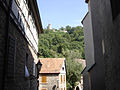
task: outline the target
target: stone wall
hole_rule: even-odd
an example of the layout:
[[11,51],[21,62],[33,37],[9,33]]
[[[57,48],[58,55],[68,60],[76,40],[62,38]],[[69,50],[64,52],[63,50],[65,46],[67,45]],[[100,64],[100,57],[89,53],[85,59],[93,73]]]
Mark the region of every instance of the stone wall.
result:
[[5,51],[6,47],[5,49],[6,42],[5,40],[6,38],[6,32],[7,34],[6,30],[7,31],[6,25],[7,27],[7,14],[3,7],[3,6],[0,5],[0,74],[1,72],[0,77],[0,90],[2,90],[3,82],[3,77],[4,73],[3,75],[4,65],[5,55]]
[[[112,90],[116,89],[114,87],[115,82],[114,84],[113,79],[114,81],[113,77],[117,75],[114,72],[113,74],[114,70],[113,63],[115,59],[116,61],[116,54],[118,53],[114,52],[114,51],[116,47],[118,51],[118,49],[115,45],[114,47],[115,43],[112,41],[115,40],[116,42],[116,39],[112,38],[117,36],[112,32],[116,31],[115,32],[117,31],[114,29],[112,17],[111,7],[110,0],[93,0],[95,1],[91,1],[91,6],[92,18],[94,29],[95,31],[96,29],[96,36],[98,35],[100,39],[101,37],[101,41],[102,42],[98,43],[102,45],[102,51],[101,51],[103,54],[103,58],[98,61],[99,64],[101,60],[102,63],[104,63],[105,78],[105,82],[106,88],[105,86],[104,90]],[[96,46],[96,50],[99,47],[100,48],[99,46]],[[95,36],[94,38],[99,41]],[[96,57],[98,53],[99,52],[96,52]],[[104,58],[104,62],[103,60]],[[118,90],[117,88],[116,90]]]
[[[15,64],[14,62],[15,69],[14,67],[15,71],[14,74],[15,72],[14,83],[15,81],[14,85],[12,82],[13,86],[13,88],[19,88],[25,90],[30,90],[31,87],[31,89],[31,90],[33,90],[32,88],[35,88],[32,86],[36,86],[37,84],[35,83],[34,84],[31,82],[33,81],[34,83],[35,81],[34,81],[35,79],[35,78],[32,78],[31,75],[33,75],[33,64],[35,59],[37,62],[37,55],[34,53],[33,52],[32,48],[30,48],[30,47],[24,36],[23,34],[22,36],[22,34],[13,21],[12,19],[10,25],[9,31],[10,29],[10,36],[12,36],[15,40],[15,62],[14,60]],[[28,61],[26,62],[30,76],[29,78],[25,78],[25,66],[26,54],[28,54]],[[9,90],[12,90],[9,88],[12,88],[11,85],[12,87],[11,83],[7,83],[7,88],[8,86]],[[9,82],[9,80],[7,77],[7,82]],[[37,77],[36,80],[37,83]],[[33,84],[29,84],[31,83],[32,83]],[[35,84],[36,84],[36,85],[34,85]],[[17,87],[14,87],[15,86]]]
[[[120,32],[120,23],[119,25],[120,19],[120,14],[115,18],[113,20],[112,13],[111,0],[90,0],[88,4],[88,5],[90,8],[91,16],[92,20],[93,34],[94,43],[95,53],[95,59],[96,65],[90,70],[91,78],[91,82],[93,85],[91,84],[91,90],[119,90],[120,78],[120,38],[119,40]],[[104,86],[105,83],[105,88]]]
[[[111,50],[111,54],[109,55],[111,55],[111,59],[108,59],[108,61],[111,60],[112,66],[112,71],[111,76],[113,77],[111,77],[113,81],[113,83],[111,83],[111,84],[114,89],[115,90],[119,90],[120,88],[120,15],[119,13],[118,17],[115,18],[115,20],[113,20],[113,24],[114,24],[113,30],[111,34],[112,36],[112,45],[110,46],[113,46],[107,49],[109,50],[110,49]],[[113,90],[111,89],[110,89],[108,86],[109,89],[107,90]],[[120,9],[120,6],[119,7]]]
[[[19,28],[18,27],[19,24],[16,24],[13,19],[16,19],[14,18],[10,18],[9,28],[7,25],[8,23],[7,19],[8,21],[7,14],[8,16],[8,11],[6,11],[7,9],[6,10],[2,4],[1,2],[0,7],[0,74],[1,72],[0,77],[0,90],[2,90],[2,87],[4,83],[5,85],[5,90],[37,90],[37,76],[36,78],[33,74],[33,63],[37,63],[38,60],[37,55],[33,50],[31,46],[29,45],[27,40],[26,39],[24,34],[22,32],[21,34],[21,29]],[[14,70],[13,68],[14,73],[12,78],[8,77],[8,72],[10,68],[7,67],[8,65],[8,63],[5,64],[7,66],[3,69],[4,66],[5,57],[7,57],[5,53],[6,47],[7,49],[6,42],[8,40],[9,42],[9,38],[6,41],[7,33],[7,28],[9,31],[9,36],[10,37],[15,40],[15,47],[14,60],[14,64],[13,62]],[[26,78],[25,75],[25,66],[26,54],[28,54],[28,61],[26,62],[30,76],[31,77]],[[5,74],[4,75],[3,71],[5,68]],[[5,81],[3,77],[3,76],[5,76]],[[8,60],[7,58],[7,62],[9,62]],[[8,46],[9,48],[9,45]]]
[[[45,74],[47,77],[47,83],[42,83],[41,80],[41,74],[39,78],[39,83],[40,87],[39,85],[39,90],[43,89],[41,88],[46,88],[48,90],[52,90],[52,89],[55,85],[57,87],[58,84],[57,83],[59,80],[59,75],[57,74]],[[59,90],[58,87],[57,90]]]
[[89,79],[88,72],[87,71],[84,71],[83,76],[83,90],[89,90],[90,86],[89,84],[89,80],[88,77]]
[[[84,20],[83,23],[84,27],[85,43],[85,56],[87,64],[86,70],[84,71],[87,71],[84,77],[85,78],[87,78],[87,73],[89,73],[89,78],[84,80],[89,80],[88,84],[85,85],[85,87],[89,87],[85,89],[87,90],[89,88],[91,90],[104,90],[105,86],[104,70],[104,61],[103,57],[102,44],[102,32],[100,23],[99,19],[95,19],[93,18],[97,18],[101,17],[98,15],[99,13],[98,11],[97,14],[98,12],[97,16],[94,9],[98,8],[99,5],[95,6],[94,4],[93,6],[94,1],[89,1],[88,6],[89,7],[88,10],[89,10],[87,15],[86,15]],[[84,81],[85,84],[88,81]],[[97,23],[99,24],[96,24]]]

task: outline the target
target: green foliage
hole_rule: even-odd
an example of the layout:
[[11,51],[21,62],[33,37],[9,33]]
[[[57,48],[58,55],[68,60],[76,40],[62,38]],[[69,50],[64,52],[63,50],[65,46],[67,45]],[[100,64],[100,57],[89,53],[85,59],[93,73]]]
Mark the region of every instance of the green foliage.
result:
[[79,57],[79,52],[75,50],[76,51],[71,51],[68,56],[70,56],[66,58],[67,63],[66,61],[67,67],[67,82],[69,86],[67,87],[71,90],[73,90],[76,85],[76,82],[80,80],[81,73],[82,69],[82,65],[77,62],[75,62],[75,59],[82,57],[80,55]]
[[[50,31],[46,29],[44,29],[44,34],[40,34],[39,37],[39,49],[40,57],[45,58],[51,58],[49,57],[56,58],[64,58],[62,57],[66,58],[67,74],[67,87],[73,89],[75,86],[75,82],[79,81],[80,79],[80,75],[82,68],[82,66],[78,63],[75,62],[75,59],[80,59],[80,58],[84,59],[85,58],[84,49],[84,43],[83,28],[80,26],[74,27],[68,26],[64,27],[66,28],[62,27],[58,30],[55,31],[57,32]],[[65,31],[66,29],[67,33],[63,32],[64,29]]]

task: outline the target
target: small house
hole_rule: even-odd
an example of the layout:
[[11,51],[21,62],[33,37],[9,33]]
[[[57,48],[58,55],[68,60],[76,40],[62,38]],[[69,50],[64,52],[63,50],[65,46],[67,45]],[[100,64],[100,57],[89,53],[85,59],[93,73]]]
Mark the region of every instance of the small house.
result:
[[66,90],[66,71],[65,58],[41,58],[40,61],[42,64],[41,70],[39,74],[39,90]]

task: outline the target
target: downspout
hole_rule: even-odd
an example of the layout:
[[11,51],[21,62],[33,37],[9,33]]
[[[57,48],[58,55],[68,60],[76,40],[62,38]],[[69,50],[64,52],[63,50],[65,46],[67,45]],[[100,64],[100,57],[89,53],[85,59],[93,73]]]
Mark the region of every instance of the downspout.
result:
[[8,10],[6,24],[6,31],[5,44],[5,52],[4,56],[5,60],[4,60],[3,73],[3,77],[2,90],[5,90],[5,82],[7,69],[6,66],[7,68],[8,56],[8,48],[9,40],[8,42],[9,36],[9,26],[10,20],[10,16],[12,5],[13,0],[9,0]]

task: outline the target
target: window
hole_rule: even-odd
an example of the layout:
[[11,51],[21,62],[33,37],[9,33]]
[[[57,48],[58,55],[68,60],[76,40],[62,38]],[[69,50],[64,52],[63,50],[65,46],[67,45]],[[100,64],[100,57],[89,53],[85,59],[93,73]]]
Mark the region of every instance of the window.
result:
[[28,54],[26,53],[25,66],[25,77],[29,77],[30,75],[29,74],[27,62],[28,62]]
[[64,83],[65,81],[65,74],[64,76]]
[[28,4],[28,0],[26,0],[26,4]]
[[119,15],[120,11],[120,7],[119,3],[120,5],[120,0],[111,0],[111,6],[113,19],[114,19]]
[[41,90],[48,90],[46,88],[42,88]]
[[14,66],[15,52],[15,39],[13,37],[9,36],[9,41],[8,54],[8,67],[7,71],[8,75],[7,73],[8,77],[13,78],[14,78]]
[[43,75],[41,77],[41,82],[43,83],[47,83],[47,76]]
[[29,22],[29,13],[28,11],[27,22]]
[[62,82],[62,74],[61,76],[61,84]]
[[64,67],[62,67],[63,72],[64,71]]
[[28,60],[28,54],[26,52],[26,56],[25,65],[28,66],[27,64]]
[[17,15],[18,22],[20,17],[19,13],[18,11],[18,17]]
[[33,61],[33,76],[37,77],[37,70],[36,65]]
[[63,88],[60,89],[63,90]]

